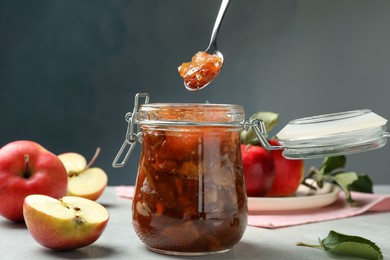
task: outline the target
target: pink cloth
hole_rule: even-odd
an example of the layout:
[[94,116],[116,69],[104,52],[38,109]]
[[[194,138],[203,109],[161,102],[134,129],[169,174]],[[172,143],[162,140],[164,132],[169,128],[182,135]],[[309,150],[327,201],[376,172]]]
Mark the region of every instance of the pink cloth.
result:
[[116,192],[118,196],[125,198],[132,199],[134,195],[135,187],[133,186],[117,186],[116,188]]
[[[270,228],[277,228],[298,225],[317,222],[337,219],[355,216],[368,212],[379,212],[390,211],[390,195],[374,194],[361,193],[357,192],[352,192],[352,198],[359,204],[355,207],[351,207],[346,203],[344,193],[340,192],[339,197],[335,202],[330,205],[320,208],[310,210],[282,212],[266,212],[254,214],[249,213],[248,221],[248,225],[257,227]],[[131,199],[134,193],[134,186],[117,186],[116,191],[118,196]]]

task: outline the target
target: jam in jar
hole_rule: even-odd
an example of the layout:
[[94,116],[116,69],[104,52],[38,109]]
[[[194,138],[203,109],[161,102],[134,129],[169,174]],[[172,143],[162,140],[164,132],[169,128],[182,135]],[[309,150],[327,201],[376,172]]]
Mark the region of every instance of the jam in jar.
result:
[[137,235],[147,246],[150,250],[161,253],[177,255],[199,255],[219,253],[227,251],[233,247],[242,237],[247,225],[247,200],[244,182],[240,148],[240,132],[242,128],[241,124],[244,119],[244,109],[239,105],[199,104],[151,103],[141,105],[138,112],[133,114],[142,134],[142,147],[134,197],[132,207],[133,226]]

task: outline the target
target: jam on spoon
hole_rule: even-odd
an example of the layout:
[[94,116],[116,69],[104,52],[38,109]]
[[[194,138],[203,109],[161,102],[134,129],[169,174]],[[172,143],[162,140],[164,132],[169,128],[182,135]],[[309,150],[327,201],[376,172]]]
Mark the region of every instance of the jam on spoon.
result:
[[180,76],[184,78],[184,83],[187,89],[194,91],[199,90],[204,87],[212,81],[218,74],[222,67],[223,59],[215,54],[209,54],[205,52],[197,52],[192,58],[192,62],[185,62],[178,68]]
[[197,52],[192,58],[191,62],[186,62],[181,65],[178,68],[180,76],[184,78],[184,84],[187,90],[194,91],[200,90],[208,85],[212,81],[213,81],[220,71],[224,60],[222,53],[218,51],[216,42],[217,36],[222,20],[229,5],[230,0],[222,0],[222,1],[214,26],[212,31],[211,38],[208,48],[203,52]]

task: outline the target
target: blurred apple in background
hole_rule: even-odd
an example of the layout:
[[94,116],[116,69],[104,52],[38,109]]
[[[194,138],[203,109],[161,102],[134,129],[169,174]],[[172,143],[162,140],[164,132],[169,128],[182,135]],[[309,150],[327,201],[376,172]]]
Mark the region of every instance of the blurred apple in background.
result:
[[42,195],[31,195],[25,198],[23,206],[23,211],[26,225],[32,236],[37,242],[43,246],[56,250],[69,250],[86,246],[91,244],[97,240],[103,232],[109,219],[109,213],[103,206],[93,201],[84,198],[71,196],[66,196],[58,200],[48,196]]
[[243,167],[245,183],[247,192],[247,196],[251,197],[255,197],[264,196],[268,191],[271,187],[275,176],[275,168],[272,156],[270,152],[264,148],[260,146],[252,145],[247,145],[241,144],[241,151]]
[[33,194],[43,194],[57,198],[63,197],[66,193],[67,189],[67,175],[65,167],[56,155],[47,150],[37,143],[29,140],[21,140],[8,143],[0,149],[0,214],[6,218],[13,221],[23,221],[23,202],[26,196]]
[[[269,196],[267,197],[286,196],[291,196],[296,192],[304,177],[304,160],[291,160],[284,158],[282,154],[283,150],[271,150],[269,151],[262,147],[254,130],[250,128],[242,131],[240,139],[242,144],[241,150],[245,180],[247,188],[247,195],[250,197]],[[278,114],[271,112],[257,112],[250,117],[248,121],[251,122],[255,119],[263,121],[267,134],[273,128],[278,121]],[[272,139],[268,142],[274,146],[279,146],[277,139]]]
[[[303,179],[305,171],[304,164],[304,160],[296,160],[286,159],[282,154],[283,150],[272,150],[271,153],[274,161],[275,167],[275,178],[271,186],[266,195],[268,197],[277,197],[290,196],[294,194],[297,190]],[[268,142],[273,145],[279,145],[278,140],[272,139]]]
[[101,169],[96,167],[90,168],[90,167],[94,162],[99,154],[101,148],[98,148],[94,156],[88,164],[85,158],[80,154],[71,152],[58,155],[58,158],[61,160],[65,167],[68,175],[68,183],[67,196],[76,196],[86,198],[92,200],[97,200],[101,195],[104,191],[107,185],[108,179],[106,173]]
[[[275,167],[271,152],[262,147],[255,132],[252,127],[248,128],[248,129],[241,131],[240,138],[243,169],[248,197],[257,197],[264,196],[268,192],[275,177]],[[277,123],[278,118],[278,114],[271,112],[258,112],[251,116],[248,121],[251,122],[255,119],[263,120],[267,131],[271,130],[273,126]]]

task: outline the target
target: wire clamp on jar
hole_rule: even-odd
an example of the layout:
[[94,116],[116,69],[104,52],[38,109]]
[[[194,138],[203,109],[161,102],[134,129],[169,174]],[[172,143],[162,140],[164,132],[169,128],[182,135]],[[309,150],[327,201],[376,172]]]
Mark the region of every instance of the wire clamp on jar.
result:
[[271,145],[268,141],[266,137],[267,135],[265,124],[262,120],[256,119],[255,119],[251,121],[252,122],[246,121],[244,122],[243,125],[244,130],[248,130],[251,127],[254,131],[261,145],[268,150],[280,150],[285,148],[282,146],[277,146]]
[[[130,157],[131,153],[133,152],[138,141],[140,142],[142,137],[142,133],[140,132],[135,133],[134,128],[135,124],[134,119],[138,111],[140,105],[139,102],[141,98],[145,98],[144,102],[145,104],[149,103],[149,93],[137,93],[135,96],[133,112],[129,112],[125,114],[125,119],[128,123],[125,139],[112,164],[113,168],[120,168],[124,166],[127,162]],[[125,155],[120,163],[119,161],[120,159],[125,152]]]

